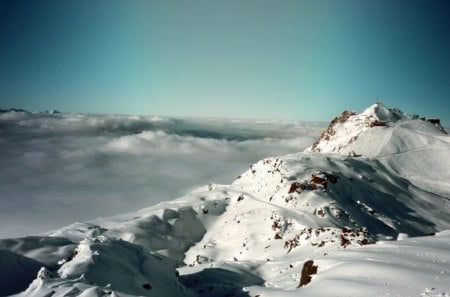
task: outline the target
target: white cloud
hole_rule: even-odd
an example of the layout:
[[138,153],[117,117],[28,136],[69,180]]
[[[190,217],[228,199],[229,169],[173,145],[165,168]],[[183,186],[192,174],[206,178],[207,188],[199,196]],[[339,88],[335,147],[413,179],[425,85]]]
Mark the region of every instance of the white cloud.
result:
[[77,114],[3,113],[0,117],[0,173],[0,224],[9,228],[0,228],[0,237],[18,236],[42,232],[74,222],[131,211],[182,195],[194,187],[212,182],[219,183],[230,183],[252,163],[264,157],[300,151],[312,143],[323,128],[324,124],[266,121],[253,121],[210,119],[178,119],[137,116],[100,116]]

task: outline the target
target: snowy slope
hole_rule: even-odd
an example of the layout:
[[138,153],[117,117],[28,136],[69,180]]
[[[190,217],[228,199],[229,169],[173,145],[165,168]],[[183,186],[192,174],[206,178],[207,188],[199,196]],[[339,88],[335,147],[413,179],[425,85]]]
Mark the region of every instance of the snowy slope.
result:
[[[341,116],[334,118],[327,129],[322,133],[318,141],[306,150],[315,152],[347,154],[353,150],[356,154],[362,154],[369,157],[378,156],[383,154],[394,153],[414,149],[415,146],[421,145],[425,145],[423,138],[416,142],[407,137],[398,134],[408,130],[412,130],[413,137],[420,137],[420,134],[425,134],[425,138],[431,135],[439,137],[445,135],[443,127],[439,124],[433,124],[425,120],[405,114],[397,109],[390,109],[379,103],[371,106],[360,114],[348,111],[344,111]],[[356,141],[359,137],[363,137],[363,140]],[[397,133],[390,131],[395,129]],[[400,130],[397,126],[401,126]]]
[[58,296],[99,296],[115,294],[119,292],[124,295],[141,296],[185,296],[189,295],[177,280],[174,270],[167,267],[162,259],[151,254],[142,247],[124,241],[111,239],[100,236],[95,238],[82,240],[73,251],[70,257],[60,261],[60,267],[55,271],[50,271],[44,268],[39,271],[37,277],[23,293],[17,296],[48,296],[54,294]]
[[[349,116],[342,116],[333,120],[329,127],[321,136],[318,141],[305,151],[337,153],[343,155],[353,155],[376,159],[400,176],[407,179],[414,184],[425,190],[447,197],[450,190],[448,173],[450,166],[450,152],[448,136],[440,124],[436,124],[404,114],[399,109],[390,109],[381,104],[374,104],[362,113]],[[371,126],[375,122],[384,122],[384,126]],[[347,111],[342,115],[349,115]]]
[[21,256],[10,251],[6,250],[0,249],[0,263],[1,267],[0,272],[0,293],[4,295],[8,295],[16,292],[25,290],[33,279],[38,271],[43,264],[36,261],[27,257]]
[[[450,138],[440,127],[377,104],[360,114],[346,113],[331,124],[320,140],[305,152],[264,159],[254,164],[230,185],[207,185],[177,199],[159,204],[133,213],[71,225],[48,233],[47,236],[0,240],[0,248],[19,258],[37,262],[45,266],[37,273],[34,265],[35,279],[18,296],[196,296],[330,296],[450,296],[450,290],[450,172]],[[382,126],[372,126],[373,122],[384,122]],[[0,291],[0,296],[11,292]]]

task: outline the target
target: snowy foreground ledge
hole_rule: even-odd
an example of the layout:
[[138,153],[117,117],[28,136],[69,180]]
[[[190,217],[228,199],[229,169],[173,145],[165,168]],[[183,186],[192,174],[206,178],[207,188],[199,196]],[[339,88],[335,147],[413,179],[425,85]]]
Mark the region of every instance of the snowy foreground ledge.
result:
[[436,124],[411,117],[377,104],[360,114],[346,113],[333,121],[317,142],[305,152],[262,160],[253,165],[230,185],[207,185],[175,200],[162,203],[133,213],[71,225],[43,236],[0,240],[0,296],[153,296],[444,296],[450,295],[450,151],[450,137]]

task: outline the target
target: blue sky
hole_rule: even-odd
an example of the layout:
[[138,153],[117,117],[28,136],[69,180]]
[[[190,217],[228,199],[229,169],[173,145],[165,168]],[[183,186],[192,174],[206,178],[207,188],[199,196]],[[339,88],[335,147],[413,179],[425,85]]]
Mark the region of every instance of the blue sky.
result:
[[156,1],[8,1],[0,0],[0,108],[21,107],[30,110],[44,110],[55,109],[70,112],[112,113],[283,119],[327,121],[346,108],[360,111],[375,101],[378,95],[388,107],[398,107],[406,112],[442,118],[445,125],[450,126],[450,1],[387,1],[383,0],[313,1]]

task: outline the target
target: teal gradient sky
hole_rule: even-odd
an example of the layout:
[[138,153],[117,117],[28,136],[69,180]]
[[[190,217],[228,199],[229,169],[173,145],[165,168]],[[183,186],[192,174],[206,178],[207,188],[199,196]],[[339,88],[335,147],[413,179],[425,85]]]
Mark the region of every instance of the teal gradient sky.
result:
[[346,108],[360,111],[375,101],[378,95],[388,107],[397,107],[408,113],[418,113],[428,117],[441,117],[445,125],[450,126],[450,1],[333,0],[327,1],[167,1],[6,1],[0,0],[0,108],[19,107],[30,110],[44,110],[55,109],[70,112],[149,114],[180,116],[208,116],[266,118],[327,121]]

